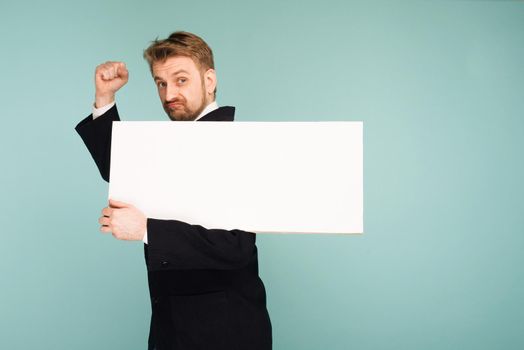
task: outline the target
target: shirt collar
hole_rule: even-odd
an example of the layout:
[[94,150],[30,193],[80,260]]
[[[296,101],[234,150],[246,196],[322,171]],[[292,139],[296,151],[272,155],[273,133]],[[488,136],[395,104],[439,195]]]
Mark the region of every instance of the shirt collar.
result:
[[196,121],[204,116],[209,113],[219,108],[217,102],[215,101],[213,101],[204,108],[204,109],[194,121]]

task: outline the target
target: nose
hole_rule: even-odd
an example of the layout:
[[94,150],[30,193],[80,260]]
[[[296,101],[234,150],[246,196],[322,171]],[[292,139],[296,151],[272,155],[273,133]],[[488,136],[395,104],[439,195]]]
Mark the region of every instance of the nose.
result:
[[179,90],[176,84],[172,84],[168,83],[166,87],[166,101],[170,101],[174,99],[174,98],[178,96]]

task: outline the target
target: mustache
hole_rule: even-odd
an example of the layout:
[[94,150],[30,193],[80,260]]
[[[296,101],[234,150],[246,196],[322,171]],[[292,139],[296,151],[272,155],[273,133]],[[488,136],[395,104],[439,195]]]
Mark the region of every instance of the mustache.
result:
[[175,103],[180,103],[185,105],[186,104],[186,100],[183,98],[177,98],[167,101],[164,102],[164,105],[167,106],[170,104]]

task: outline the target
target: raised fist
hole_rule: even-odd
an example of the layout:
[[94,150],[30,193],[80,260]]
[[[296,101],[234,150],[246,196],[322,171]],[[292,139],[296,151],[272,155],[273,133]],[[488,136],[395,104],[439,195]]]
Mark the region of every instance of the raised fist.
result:
[[99,108],[114,101],[115,93],[123,86],[127,83],[129,75],[127,68],[123,62],[116,62],[108,61],[96,67],[95,74],[95,107]]

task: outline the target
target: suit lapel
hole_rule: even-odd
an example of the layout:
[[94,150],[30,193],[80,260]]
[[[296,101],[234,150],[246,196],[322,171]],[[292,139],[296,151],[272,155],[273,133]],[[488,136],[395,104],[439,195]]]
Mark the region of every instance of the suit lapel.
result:
[[229,106],[222,106],[224,107],[219,107],[219,108],[210,112],[199,119],[196,121],[233,121],[234,119],[235,107]]

